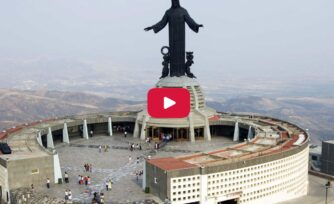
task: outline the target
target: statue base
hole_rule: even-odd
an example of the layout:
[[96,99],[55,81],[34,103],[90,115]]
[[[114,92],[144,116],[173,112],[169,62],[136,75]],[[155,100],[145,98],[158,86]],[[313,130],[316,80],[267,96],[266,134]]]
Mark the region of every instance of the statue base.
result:
[[158,81],[156,85],[157,88],[185,88],[189,90],[191,97],[191,111],[188,117],[184,118],[177,119],[173,118],[167,119],[153,118],[149,116],[146,109],[139,113],[138,112],[134,133],[134,137],[138,137],[143,140],[149,137],[157,140],[161,139],[163,135],[171,135],[173,138],[173,140],[189,140],[193,142],[197,139],[203,139],[209,141],[211,140],[211,137],[209,125],[209,119],[217,114],[215,110],[210,108],[206,106],[205,102],[205,98],[200,85],[196,79],[187,77],[186,75],[181,77],[169,77],[163,78]]

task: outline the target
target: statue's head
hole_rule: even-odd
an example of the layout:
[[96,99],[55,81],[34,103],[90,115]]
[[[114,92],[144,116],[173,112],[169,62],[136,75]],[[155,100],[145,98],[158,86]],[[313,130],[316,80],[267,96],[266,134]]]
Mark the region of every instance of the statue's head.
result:
[[172,7],[175,8],[180,7],[180,3],[179,0],[172,0]]

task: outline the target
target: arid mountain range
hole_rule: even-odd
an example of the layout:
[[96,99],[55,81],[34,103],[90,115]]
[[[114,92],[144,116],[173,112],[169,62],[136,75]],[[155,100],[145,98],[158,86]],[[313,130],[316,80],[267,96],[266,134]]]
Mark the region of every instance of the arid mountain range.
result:
[[[13,89],[0,89],[0,129],[11,127],[17,124],[29,122],[41,119],[93,112],[115,111],[126,110],[141,110],[145,105],[145,101],[135,101],[109,97],[92,94],[71,92],[49,91],[44,90],[36,91],[25,91]],[[269,98],[249,96],[236,97],[218,102],[210,101],[206,104],[222,112],[231,112],[256,113],[280,118],[297,124],[304,128],[309,130],[312,136],[312,143],[318,143],[324,139],[334,139],[334,129],[333,125],[334,121],[334,99],[322,98],[290,98]]]

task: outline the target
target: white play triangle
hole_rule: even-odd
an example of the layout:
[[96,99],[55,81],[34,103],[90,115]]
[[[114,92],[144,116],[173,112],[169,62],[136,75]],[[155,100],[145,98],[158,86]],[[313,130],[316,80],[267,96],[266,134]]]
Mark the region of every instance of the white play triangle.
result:
[[177,103],[175,101],[167,97],[164,97],[164,108],[165,110],[175,105]]

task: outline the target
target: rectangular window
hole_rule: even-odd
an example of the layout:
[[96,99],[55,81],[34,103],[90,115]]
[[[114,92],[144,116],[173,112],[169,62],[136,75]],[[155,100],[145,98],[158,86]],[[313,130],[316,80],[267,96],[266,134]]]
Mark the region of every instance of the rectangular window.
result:
[[33,169],[31,172],[31,174],[39,174],[39,169]]

